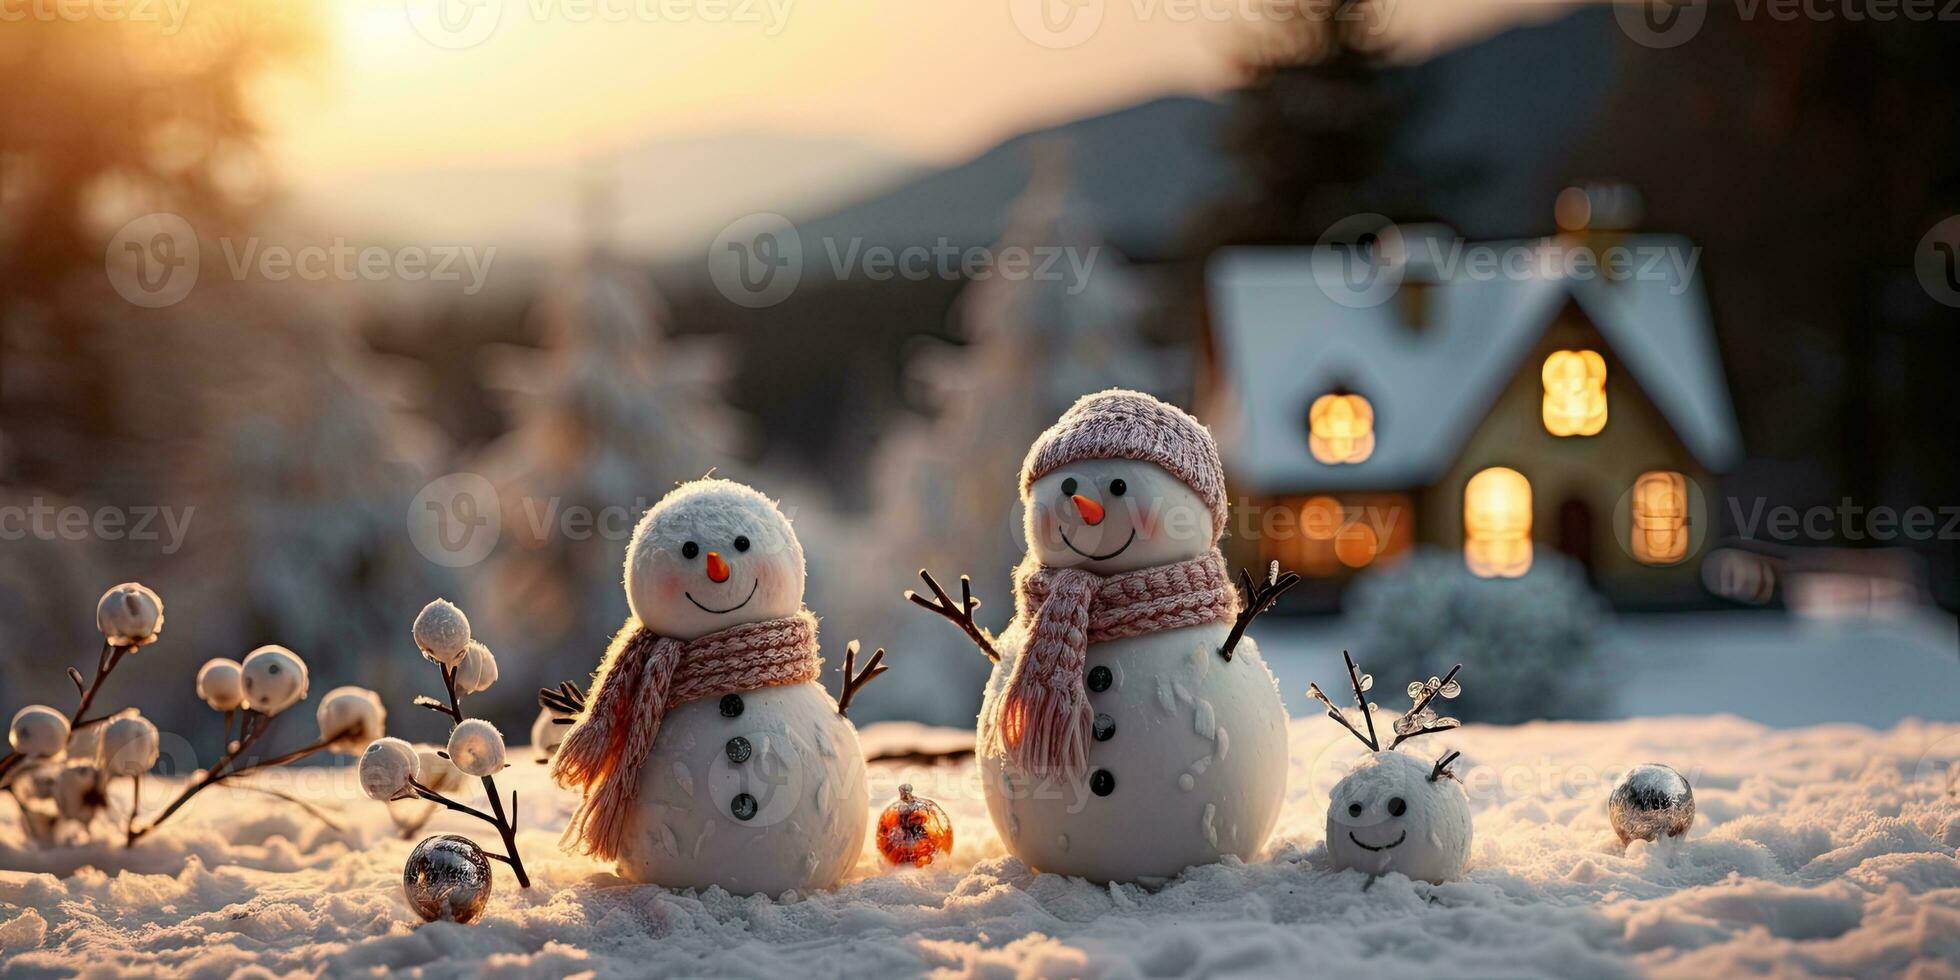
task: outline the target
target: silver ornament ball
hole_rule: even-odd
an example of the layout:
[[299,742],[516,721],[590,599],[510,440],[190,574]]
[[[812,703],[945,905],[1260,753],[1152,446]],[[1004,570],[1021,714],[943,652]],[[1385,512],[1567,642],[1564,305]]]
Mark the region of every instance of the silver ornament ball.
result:
[[1623,845],[1635,839],[1651,841],[1664,837],[1680,837],[1692,826],[1696,808],[1691,787],[1686,779],[1673,768],[1658,764],[1643,764],[1630,769],[1615,786],[1608,800],[1610,822]]
[[460,835],[447,834],[426,838],[413,849],[404,868],[403,888],[410,905],[426,922],[440,920],[468,923],[478,918],[486,907],[492,888],[492,876],[489,858],[476,843]]

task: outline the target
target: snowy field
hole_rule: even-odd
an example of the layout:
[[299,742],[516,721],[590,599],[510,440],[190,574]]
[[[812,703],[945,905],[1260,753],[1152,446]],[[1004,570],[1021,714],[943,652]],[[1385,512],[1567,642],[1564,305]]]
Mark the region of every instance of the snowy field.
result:
[[[1443,742],[1466,753],[1457,767],[1476,809],[1472,867],[1464,881],[1438,886],[1328,871],[1322,837],[1326,792],[1360,746],[1324,718],[1294,720],[1288,809],[1266,858],[1194,869],[1156,892],[1038,875],[1004,853],[974,786],[972,765],[872,767],[875,808],[905,779],[949,809],[958,833],[953,859],[925,870],[882,871],[871,850],[839,891],[774,900],[631,886],[554,846],[571,804],[524,751],[509,776],[524,798],[523,848],[537,885],[519,894],[502,867],[490,909],[478,925],[419,924],[401,898],[400,869],[409,849],[380,805],[360,798],[348,767],[274,771],[264,781],[314,801],[346,826],[335,831],[288,803],[255,793],[212,791],[169,829],[136,847],[25,851],[10,806],[1,817],[0,977],[115,975],[352,975],[399,969],[437,976],[864,976],[926,972],[1059,975],[1610,976],[1960,976],[1960,803],[1947,771],[1960,757],[1960,725],[1905,722],[1882,732],[1843,724],[1777,730],[1726,715],[1513,727],[1468,726]],[[1601,801],[1618,771],[1641,761],[1670,762],[1693,780],[1700,817],[1686,841],[1622,850],[1609,829]],[[424,830],[480,834],[481,825],[442,816]]]

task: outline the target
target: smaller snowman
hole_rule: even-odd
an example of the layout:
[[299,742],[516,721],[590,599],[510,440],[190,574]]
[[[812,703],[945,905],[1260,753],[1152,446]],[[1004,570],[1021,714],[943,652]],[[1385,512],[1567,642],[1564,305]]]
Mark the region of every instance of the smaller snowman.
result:
[[625,879],[675,888],[721,887],[732,893],[769,895],[833,887],[855,863],[866,838],[869,815],[865,764],[846,710],[855,692],[883,671],[881,650],[854,676],[847,654],[842,702],[821,686],[816,617],[804,607],[805,555],[788,519],[764,494],[729,480],[705,479],[683,484],[651,508],[639,523],[626,552],[624,582],[632,615],[616,636],[594,677],[588,699],[568,684],[561,706],[579,711],[553,760],[552,777],[583,796],[566,832],[566,845],[616,865]]
[[1472,821],[1467,796],[1449,767],[1461,753],[1447,752],[1433,763],[1394,750],[1409,739],[1458,728],[1457,719],[1437,716],[1431,705],[1436,698],[1454,699],[1461,691],[1455,679],[1460,663],[1443,677],[1410,683],[1408,691],[1413,707],[1393,724],[1394,740],[1383,750],[1373,719],[1377,707],[1366,699],[1374,681],[1344,652],[1349,677],[1366,734],[1314,684],[1307,694],[1326,705],[1329,715],[1371,750],[1331,791],[1326,823],[1327,848],[1336,870],[1358,869],[1373,878],[1393,872],[1437,884],[1459,877],[1468,859],[1472,835]]

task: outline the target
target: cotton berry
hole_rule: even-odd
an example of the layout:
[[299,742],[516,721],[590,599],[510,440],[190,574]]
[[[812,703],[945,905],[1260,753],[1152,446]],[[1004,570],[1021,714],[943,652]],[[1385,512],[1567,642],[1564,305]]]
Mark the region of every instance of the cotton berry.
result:
[[109,776],[138,776],[149,771],[156,763],[160,755],[159,732],[152,722],[140,715],[113,719],[104,726],[100,748],[101,767]]
[[307,668],[303,660],[290,650],[278,645],[266,645],[253,650],[242,663],[242,681],[246,707],[268,716],[276,715],[306,697],[309,680]]
[[412,627],[412,633],[417,644],[427,658],[446,667],[456,667],[463,659],[471,639],[471,628],[467,617],[460,608],[444,599],[438,599],[429,603],[417,616]]
[[198,697],[214,710],[227,711],[237,709],[244,701],[242,666],[236,661],[225,658],[215,658],[206,662],[199,670],[196,680],[196,692]]
[[362,755],[358,767],[358,777],[364,792],[372,799],[385,802],[409,795],[411,782],[420,778],[420,759],[414,747],[399,738],[385,737],[370,742]]
[[329,747],[332,751],[353,755],[384,734],[386,712],[379,696],[374,691],[346,685],[331,691],[322,699],[316,712],[322,739],[331,739]]
[[153,642],[164,625],[163,604],[156,592],[138,583],[131,582],[118,585],[105,592],[98,603],[98,627],[112,647],[135,647]]
[[10,724],[9,741],[13,750],[24,756],[35,757],[51,756],[61,751],[66,745],[70,730],[68,719],[53,708],[42,705],[31,705],[18,711]]
[[465,719],[453,729],[448,745],[448,752],[453,763],[466,775],[480,777],[492,775],[504,767],[506,750],[502,735],[493,725],[481,719]]
[[482,643],[473,640],[467,644],[462,660],[455,666],[454,681],[457,693],[463,695],[480,693],[490,688],[499,678],[498,664],[492,651]]

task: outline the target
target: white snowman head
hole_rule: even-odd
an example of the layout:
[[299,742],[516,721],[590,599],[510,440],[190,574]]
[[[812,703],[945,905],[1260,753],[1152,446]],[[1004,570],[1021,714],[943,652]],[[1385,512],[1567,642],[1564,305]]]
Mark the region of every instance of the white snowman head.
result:
[[1375,876],[1395,871],[1414,879],[1440,883],[1459,876],[1466,862],[1471,838],[1471,814],[1465,792],[1455,779],[1441,772],[1447,766],[1397,751],[1381,751],[1366,756],[1331,792],[1326,824],[1327,847],[1337,869],[1353,868]]
[[1083,397],[1035,441],[1024,464],[1021,486],[1025,508],[1024,525],[1031,554],[1044,566],[1079,568],[1105,576],[1192,559],[1210,553],[1223,531],[1225,520],[1224,482],[1216,444],[1203,425],[1183,411],[1144,393],[1114,389]]
[[[1472,837],[1472,819],[1467,796],[1450,767],[1460,753],[1445,752],[1434,762],[1395,750],[1408,739],[1454,730],[1459,722],[1436,714],[1432,703],[1461,694],[1455,679],[1460,663],[1445,676],[1411,683],[1407,689],[1413,705],[1385,731],[1377,728],[1375,717],[1378,707],[1366,698],[1375,681],[1343,653],[1356,704],[1352,714],[1334,705],[1315,683],[1307,693],[1326,706],[1328,714],[1371,750],[1330,792],[1326,823],[1326,846],[1336,870],[1355,869],[1374,876],[1395,872],[1437,884],[1459,877],[1467,861]],[[1381,737],[1392,734],[1394,739],[1383,747]]]
[[805,584],[805,557],[789,521],[769,498],[747,486],[727,480],[705,479],[683,484],[650,508],[637,526],[626,553],[625,586],[631,610],[640,623],[660,636],[689,640],[738,625],[788,617],[801,609]]

